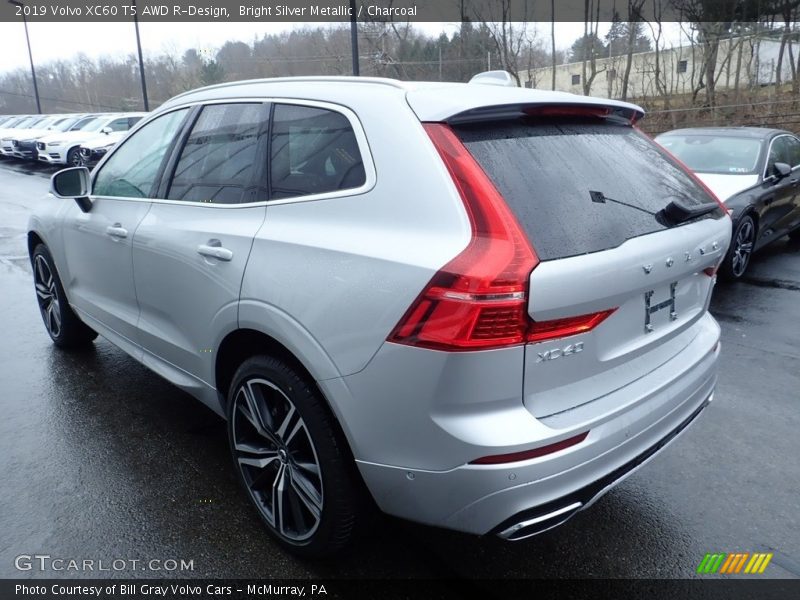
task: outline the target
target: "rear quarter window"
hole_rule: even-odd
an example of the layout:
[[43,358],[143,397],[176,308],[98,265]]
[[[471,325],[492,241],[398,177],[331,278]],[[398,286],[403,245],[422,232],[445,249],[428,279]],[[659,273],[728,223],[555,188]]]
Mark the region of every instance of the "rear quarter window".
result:
[[[541,260],[550,260],[615,248],[631,238],[667,229],[667,225],[656,214],[675,197],[689,205],[702,204],[715,201],[653,141],[631,126],[596,120],[545,121],[527,118],[512,121],[459,125],[453,129],[493,181],[516,216]],[[591,191],[633,206],[624,206],[614,202],[596,203],[591,200]],[[720,217],[723,211],[718,210],[701,218]]]

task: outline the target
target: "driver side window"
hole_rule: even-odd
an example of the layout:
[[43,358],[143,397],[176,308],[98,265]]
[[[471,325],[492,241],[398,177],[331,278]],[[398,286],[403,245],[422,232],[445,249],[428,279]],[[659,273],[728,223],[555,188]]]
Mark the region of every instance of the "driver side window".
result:
[[92,194],[98,196],[137,198],[149,197],[165,155],[185,119],[189,109],[181,109],[166,114],[151,121],[123,143],[102,167],[95,177]]
[[784,135],[774,139],[771,145],[768,161],[766,176],[773,175],[775,171],[774,167],[775,163],[785,163],[791,166],[791,162],[788,140],[789,142],[789,137]]

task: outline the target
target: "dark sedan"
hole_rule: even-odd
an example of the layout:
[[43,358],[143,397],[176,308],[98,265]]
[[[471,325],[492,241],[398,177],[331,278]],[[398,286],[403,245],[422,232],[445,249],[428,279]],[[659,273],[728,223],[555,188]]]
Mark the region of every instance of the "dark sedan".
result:
[[800,235],[800,138],[785,130],[750,127],[714,127],[672,130],[654,138],[696,173],[699,177],[729,208],[733,222],[732,242],[720,270],[721,274],[730,279],[741,279],[749,265],[752,253],[784,235],[797,239]]

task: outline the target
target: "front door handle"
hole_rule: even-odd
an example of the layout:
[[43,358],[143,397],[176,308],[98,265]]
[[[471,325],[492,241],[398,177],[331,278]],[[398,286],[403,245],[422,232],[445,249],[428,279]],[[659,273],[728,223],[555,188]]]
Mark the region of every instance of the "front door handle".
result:
[[106,233],[111,236],[117,238],[127,238],[128,232],[125,228],[121,227],[121,223],[115,223],[114,225],[106,228]]
[[233,257],[233,252],[223,247],[222,246],[220,241],[216,239],[211,239],[207,244],[199,245],[196,251],[203,256],[215,258],[224,261],[230,261]]

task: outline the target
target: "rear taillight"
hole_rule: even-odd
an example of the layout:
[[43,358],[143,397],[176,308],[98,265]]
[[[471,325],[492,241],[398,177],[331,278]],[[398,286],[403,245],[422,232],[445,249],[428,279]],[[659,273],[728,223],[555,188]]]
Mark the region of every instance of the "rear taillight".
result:
[[527,312],[527,291],[529,276],[538,263],[538,259],[515,218],[490,179],[448,125],[440,123],[425,123],[424,127],[444,162],[459,192],[470,220],[472,235],[467,247],[435,275],[387,339],[394,342],[450,351],[487,349],[525,343],[528,325]]

